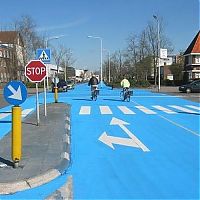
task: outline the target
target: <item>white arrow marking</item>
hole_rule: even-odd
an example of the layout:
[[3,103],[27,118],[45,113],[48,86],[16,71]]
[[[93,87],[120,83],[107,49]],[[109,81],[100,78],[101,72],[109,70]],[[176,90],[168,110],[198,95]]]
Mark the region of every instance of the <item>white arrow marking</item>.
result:
[[110,125],[119,125],[122,129],[123,130],[124,130],[133,141],[144,151],[147,152],[145,151],[150,151],[140,140],[127,129],[124,125],[126,125],[130,124],[122,120],[118,119],[114,117],[113,117],[110,123]]
[[9,98],[15,99],[18,100],[22,100],[21,91],[20,84],[19,86],[17,90],[16,90],[10,85],[9,84],[8,88],[13,94],[8,97]]
[[107,133],[105,132],[99,137],[98,141],[99,140],[113,149],[115,149],[113,145],[113,144],[117,144],[127,146],[133,147],[140,148],[132,139],[128,138],[124,138],[111,136],[107,135]]

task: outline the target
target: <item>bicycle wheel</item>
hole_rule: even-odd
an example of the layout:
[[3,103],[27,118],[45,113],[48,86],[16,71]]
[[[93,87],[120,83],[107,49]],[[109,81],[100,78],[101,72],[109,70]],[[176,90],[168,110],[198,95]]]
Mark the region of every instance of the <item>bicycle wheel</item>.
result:
[[94,94],[93,100],[95,100],[96,102],[97,98],[97,91],[95,89]]
[[124,92],[122,90],[120,93],[120,99],[123,100],[124,100]]

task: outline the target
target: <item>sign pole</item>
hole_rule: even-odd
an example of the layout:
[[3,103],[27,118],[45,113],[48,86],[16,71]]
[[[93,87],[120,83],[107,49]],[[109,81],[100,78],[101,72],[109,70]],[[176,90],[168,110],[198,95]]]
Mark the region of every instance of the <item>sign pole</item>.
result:
[[36,83],[36,109],[37,121],[37,125],[38,127],[40,122],[39,113],[39,104],[38,91],[38,83]]
[[19,166],[19,161],[21,160],[22,150],[22,127],[21,116],[22,110],[20,106],[19,105],[23,103],[26,100],[27,96],[27,89],[25,85],[22,82],[18,81],[11,81],[7,83],[7,84],[4,88],[3,94],[6,101],[11,104],[15,106],[12,107],[12,128],[11,147],[11,155],[13,162],[13,167],[16,168]]
[[44,115],[47,116],[47,109],[46,96],[46,78],[44,78]]
[[12,158],[14,166],[14,168],[17,168],[19,166],[19,162],[21,159],[22,136],[22,131],[21,114],[21,107],[19,106],[13,106],[12,109]]

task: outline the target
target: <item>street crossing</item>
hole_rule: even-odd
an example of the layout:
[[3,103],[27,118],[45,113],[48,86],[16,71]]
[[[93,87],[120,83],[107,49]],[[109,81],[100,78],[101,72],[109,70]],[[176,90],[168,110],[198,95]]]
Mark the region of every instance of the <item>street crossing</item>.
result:
[[[10,111],[7,111],[0,113],[0,120],[12,115],[12,112]],[[22,110],[22,118],[26,117],[27,115],[31,113],[34,109],[35,108],[29,108],[31,109],[26,109]]]
[[[197,110],[200,110],[199,107],[191,105],[185,105],[185,107],[180,106],[176,105],[167,105],[166,107],[159,105],[152,105],[151,107],[139,106],[119,106],[113,107],[112,105],[112,109],[110,106],[99,106],[99,113],[102,115],[109,115],[114,114],[114,112],[115,108],[119,109],[122,113],[122,114],[129,115],[133,115],[137,113],[136,109],[137,110],[138,110],[145,114],[150,115],[154,115],[159,113],[156,111],[160,111],[164,113],[171,114],[177,114],[181,112],[187,113],[200,114]],[[92,108],[93,109],[97,109],[91,106],[81,106],[80,108],[79,115],[91,115]]]

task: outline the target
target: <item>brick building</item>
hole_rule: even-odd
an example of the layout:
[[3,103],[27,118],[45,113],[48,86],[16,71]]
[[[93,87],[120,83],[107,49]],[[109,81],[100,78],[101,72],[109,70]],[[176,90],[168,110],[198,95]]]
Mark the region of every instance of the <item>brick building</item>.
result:
[[200,30],[196,35],[193,40],[188,47],[184,53],[185,60],[184,67],[184,82],[187,82],[191,80],[200,79]]

